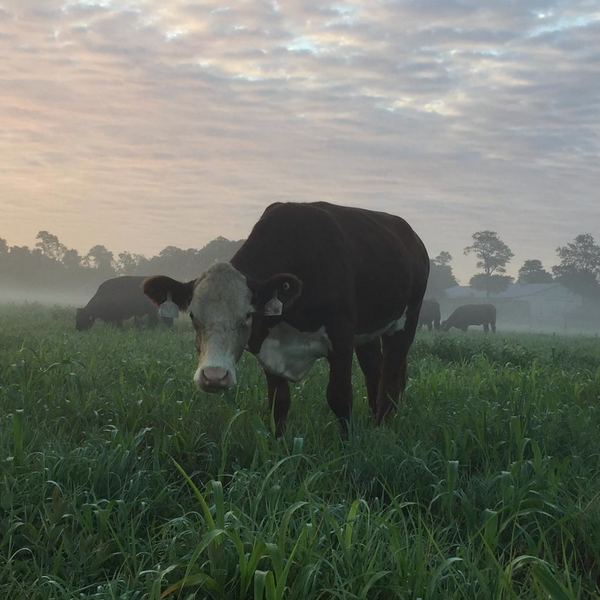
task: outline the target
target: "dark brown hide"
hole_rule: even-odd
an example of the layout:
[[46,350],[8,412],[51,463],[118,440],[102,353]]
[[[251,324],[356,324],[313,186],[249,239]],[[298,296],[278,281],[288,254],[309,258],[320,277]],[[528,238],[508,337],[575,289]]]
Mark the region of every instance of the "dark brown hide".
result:
[[447,331],[453,327],[461,330],[466,331],[470,325],[483,325],[485,333],[488,333],[490,326],[494,334],[496,331],[496,309],[494,305],[490,304],[471,304],[458,307],[442,325],[442,330]]
[[[148,316],[148,325],[152,327],[156,326],[159,320],[157,308],[144,294],[141,289],[141,285],[146,278],[142,276],[124,276],[105,281],[99,287],[96,293],[84,308],[78,309],[76,319],[76,329],[81,330],[89,329],[97,318],[121,328],[124,320],[134,317],[140,320],[143,316]],[[166,325],[172,326],[172,319],[160,318]]]
[[419,316],[419,329],[425,324],[430,332],[434,327],[437,332],[440,328],[441,312],[439,303],[435,300],[429,300],[425,299],[422,304]]
[[[420,239],[404,219],[384,213],[317,202],[313,203],[277,203],[268,207],[230,263],[245,277],[259,305],[272,296],[272,289],[278,289],[284,306],[281,316],[263,316],[260,307],[254,316],[248,350],[258,355],[269,330],[282,321],[302,332],[314,332],[324,326],[332,348],[327,357],[331,369],[326,400],[344,427],[350,415],[352,404],[351,372],[356,336],[375,334],[371,340],[358,338],[357,355],[366,379],[370,405],[378,425],[403,391],[406,381],[407,355],[415,334],[429,272],[428,254]],[[290,402],[288,383],[282,376],[267,373],[269,401],[274,411],[278,435],[283,430]],[[154,278],[144,284],[144,290],[158,304],[169,290],[180,308],[185,309],[191,300],[194,282],[186,289],[177,281],[175,287],[186,296],[180,303],[176,300],[171,286]],[[380,338],[376,334],[405,315],[406,321],[395,333]],[[285,301],[284,292],[294,301]]]

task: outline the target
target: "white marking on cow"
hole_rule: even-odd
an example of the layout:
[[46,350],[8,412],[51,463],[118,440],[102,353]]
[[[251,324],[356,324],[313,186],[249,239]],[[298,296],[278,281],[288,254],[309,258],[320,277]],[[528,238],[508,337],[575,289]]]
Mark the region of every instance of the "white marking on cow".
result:
[[407,319],[405,311],[400,318],[392,321],[382,328],[371,333],[355,335],[355,346],[359,346],[367,343],[381,336],[390,336],[399,331],[403,330]]
[[331,342],[323,326],[315,332],[301,332],[290,325],[282,322],[270,330],[269,334],[262,344],[257,358],[266,371],[292,381],[298,381],[304,378],[308,373],[318,358],[325,357],[332,348]]
[[201,370],[212,367],[223,368],[231,373],[231,386],[237,382],[236,364],[244,350],[250,334],[252,319],[248,316],[253,310],[251,303],[251,292],[247,284],[246,278],[228,263],[218,263],[210,267],[197,281],[189,310],[193,315],[194,322],[197,328],[196,341],[201,347],[198,369],[194,376],[194,382],[199,386]]

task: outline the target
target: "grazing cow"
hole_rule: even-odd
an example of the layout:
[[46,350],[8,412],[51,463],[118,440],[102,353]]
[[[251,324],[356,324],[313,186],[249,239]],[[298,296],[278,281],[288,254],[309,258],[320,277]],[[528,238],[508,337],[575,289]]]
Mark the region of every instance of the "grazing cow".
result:
[[317,202],[313,203],[276,203],[267,208],[248,238],[229,263],[216,263],[194,281],[183,283],[164,276],[151,277],[143,285],[144,292],[159,306],[169,298],[182,310],[188,309],[196,333],[195,342],[200,361],[193,380],[204,391],[212,392],[228,388],[236,383],[236,364],[245,348],[255,355],[266,372],[269,402],[274,414],[277,436],[283,432],[290,403],[289,382],[304,379],[317,358],[326,357],[330,367],[327,399],[343,430],[350,415],[353,399],[351,376],[354,349],[365,376],[370,406],[378,425],[405,388],[407,355],[415,334],[429,271],[428,253],[420,239],[404,219],[384,213]]
[[[97,318],[122,328],[123,320],[135,317],[136,322],[144,316],[148,315],[148,323],[150,327],[156,326],[159,320],[157,308],[142,292],[141,285],[146,278],[142,276],[124,276],[107,280],[100,285],[97,291],[85,307],[77,310],[76,317],[76,329],[80,331],[90,329]],[[174,319],[161,317],[162,321],[170,327]]]
[[420,311],[418,324],[419,330],[425,324],[430,332],[434,326],[436,331],[440,331],[440,325],[441,315],[439,303],[435,300],[428,300],[424,300]]
[[490,304],[471,304],[458,307],[442,325],[442,328],[445,332],[454,327],[463,330],[465,333],[468,329],[469,325],[483,325],[485,333],[488,333],[490,325],[493,333],[496,333],[496,309],[494,305]]

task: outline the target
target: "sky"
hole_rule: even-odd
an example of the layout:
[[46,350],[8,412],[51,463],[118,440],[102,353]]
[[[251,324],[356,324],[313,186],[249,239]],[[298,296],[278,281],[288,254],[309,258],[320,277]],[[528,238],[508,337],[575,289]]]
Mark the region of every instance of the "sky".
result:
[[515,275],[525,259],[538,258],[548,267],[558,263],[555,249],[582,233],[590,233],[600,242],[600,4],[597,0],[430,0],[286,1],[98,0],[0,0],[0,235],[11,245],[34,245],[37,231],[47,230],[82,253],[101,243],[114,252],[130,251],[151,256],[168,245],[200,248],[219,235],[235,240],[246,237],[266,206],[275,201],[326,201],[394,213],[406,219],[423,239],[431,256],[448,250],[462,284],[475,272],[475,257],[462,255],[475,230],[494,229],[515,254],[508,273]]

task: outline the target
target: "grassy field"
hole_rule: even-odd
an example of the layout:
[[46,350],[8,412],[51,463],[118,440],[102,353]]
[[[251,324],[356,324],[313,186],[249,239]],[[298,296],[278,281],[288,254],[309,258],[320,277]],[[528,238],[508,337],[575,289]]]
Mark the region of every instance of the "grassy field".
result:
[[195,361],[192,335],[183,327],[175,331],[115,330],[101,325],[86,333],[75,332],[70,309],[0,306],[0,599],[65,599],[252,598],[283,599],[600,599],[600,339],[526,335],[420,334],[410,355],[410,383],[398,413],[375,431],[366,405],[363,378],[355,371],[355,409],[349,437],[341,439],[325,400],[327,366],[318,364],[306,381],[294,387],[287,436],[276,441],[270,432],[262,373],[251,355],[242,359],[237,390],[227,397],[199,394],[191,382]]

